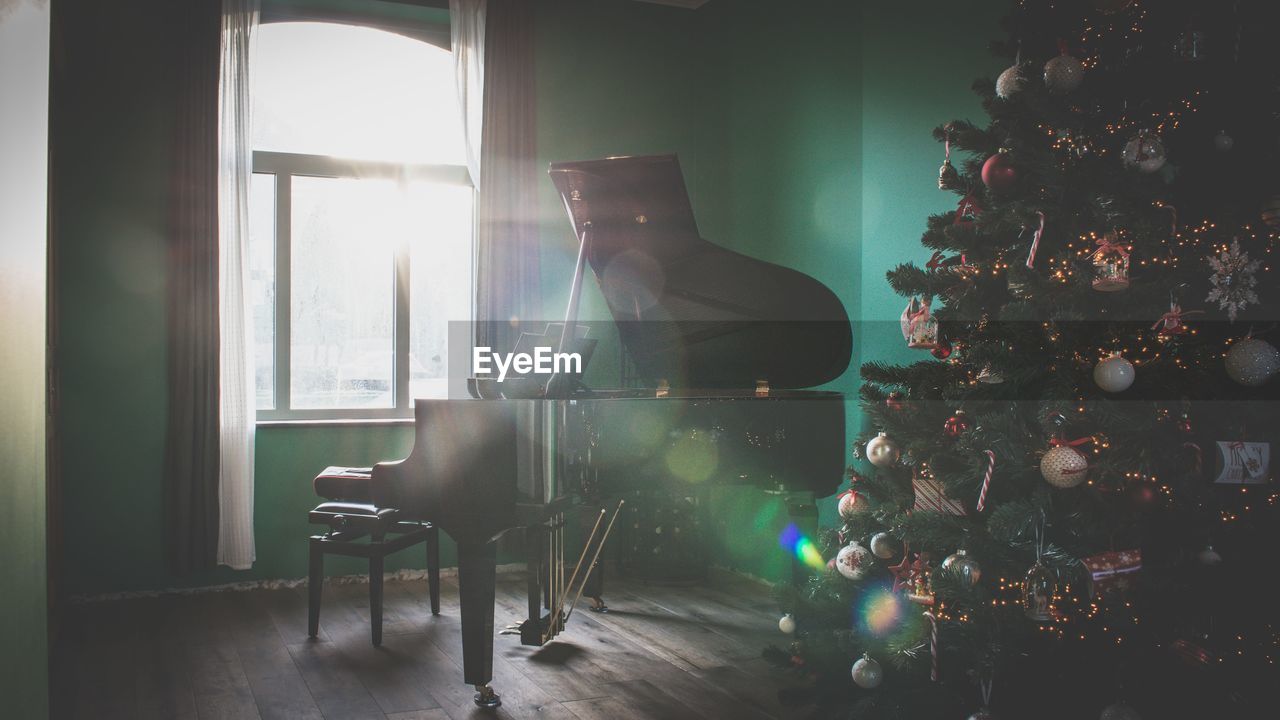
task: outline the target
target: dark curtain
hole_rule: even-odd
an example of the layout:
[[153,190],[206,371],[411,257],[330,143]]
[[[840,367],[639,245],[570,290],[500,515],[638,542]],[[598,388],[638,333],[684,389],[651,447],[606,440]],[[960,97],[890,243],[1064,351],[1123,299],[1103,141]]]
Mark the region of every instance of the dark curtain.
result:
[[534,84],[534,3],[523,0],[487,0],[484,60],[483,127],[481,145],[481,176],[477,213],[478,229],[477,278],[477,344],[506,352],[512,349],[519,334],[509,321],[533,319],[541,310],[536,184],[536,96]]
[[173,66],[177,103],[173,143],[173,164],[170,203],[171,222],[168,240],[167,297],[168,404],[164,478],[165,539],[169,566],[173,572],[182,573],[215,567],[219,524],[219,271],[217,204],[218,166],[218,92],[220,57],[220,0],[186,0],[174,4]]

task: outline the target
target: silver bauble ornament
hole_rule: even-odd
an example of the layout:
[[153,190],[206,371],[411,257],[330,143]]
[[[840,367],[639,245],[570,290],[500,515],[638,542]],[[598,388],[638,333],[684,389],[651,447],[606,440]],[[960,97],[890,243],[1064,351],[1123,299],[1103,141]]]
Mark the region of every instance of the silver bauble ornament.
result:
[[1234,138],[1224,131],[1219,133],[1215,136],[1213,141],[1216,148],[1220,151],[1226,152],[1231,150],[1234,145]]
[[1014,95],[1022,90],[1026,81],[1025,76],[1020,66],[1015,64],[1002,72],[998,77],[995,84],[996,95],[1002,99],[1009,99]]
[[1052,611],[1052,600],[1056,585],[1056,580],[1052,572],[1038,560],[1029,571],[1023,581],[1021,589],[1024,614],[1030,619],[1037,622],[1048,622],[1053,620]]
[[1144,173],[1152,173],[1158,171],[1164,167],[1167,160],[1165,149],[1159,136],[1143,131],[1133,138],[1123,147],[1121,155],[1123,163],[1126,167],[1134,168]]
[[858,659],[852,666],[851,673],[853,681],[862,688],[872,689],[880,685],[883,679],[883,670],[880,664],[868,654],[864,654],[862,658]]
[[1052,485],[1059,488],[1069,488],[1077,486],[1085,481],[1089,467],[1087,458],[1075,448],[1065,445],[1051,448],[1042,459],[1040,467],[1043,477]]
[[983,368],[976,377],[977,382],[985,384],[1000,384],[1004,382],[1002,375],[992,370],[989,365]]
[[1269,227],[1275,229],[1280,229],[1280,194],[1276,194],[1271,196],[1264,202],[1260,212],[1260,216],[1263,222]]
[[780,619],[778,625],[780,631],[786,634],[793,634],[796,629],[796,622],[792,614],[788,613],[783,615]]
[[1119,702],[1105,708],[1101,713],[1100,720],[1141,720],[1141,716],[1129,705],[1123,702]]
[[1071,92],[1080,86],[1084,78],[1085,69],[1079,60],[1067,54],[1063,53],[1049,60],[1044,67],[1044,82],[1050,92],[1060,94]]
[[874,535],[870,542],[870,549],[875,556],[881,559],[890,559],[894,557],[897,552],[897,542],[892,536],[885,532],[881,532]]
[[1107,392],[1114,393],[1123,392],[1132,386],[1136,375],[1134,367],[1130,362],[1118,353],[1114,353],[1108,357],[1098,362],[1093,371],[1093,379],[1100,388]]
[[943,560],[941,566],[944,571],[952,573],[966,582],[969,586],[976,585],[981,576],[981,568],[977,561],[970,557],[965,549],[959,549],[954,553]]
[[968,720],[995,720],[995,716],[988,708],[982,708],[970,715]]
[[1222,557],[1210,544],[1197,554],[1197,559],[1202,565],[1209,566],[1214,566],[1219,565],[1222,561]]
[[853,542],[841,549],[835,558],[835,565],[838,572],[847,579],[858,580],[866,576],[874,563],[873,555],[869,550],[857,543]]
[[1228,376],[1237,383],[1249,387],[1261,386],[1280,370],[1280,351],[1265,341],[1255,338],[1246,338],[1232,344],[1226,356],[1225,366]]
[[896,443],[883,432],[881,432],[867,443],[865,450],[866,457],[874,466],[884,468],[889,467],[898,462],[901,454],[900,450]]

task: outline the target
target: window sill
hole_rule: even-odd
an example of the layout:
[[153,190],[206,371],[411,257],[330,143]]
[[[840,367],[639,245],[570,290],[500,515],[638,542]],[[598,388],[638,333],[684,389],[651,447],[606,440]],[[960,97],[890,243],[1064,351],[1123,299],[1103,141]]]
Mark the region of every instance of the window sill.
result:
[[256,420],[256,427],[260,429],[273,428],[333,427],[401,426],[412,426],[415,422],[411,416],[406,418],[342,418],[320,419],[282,419]]

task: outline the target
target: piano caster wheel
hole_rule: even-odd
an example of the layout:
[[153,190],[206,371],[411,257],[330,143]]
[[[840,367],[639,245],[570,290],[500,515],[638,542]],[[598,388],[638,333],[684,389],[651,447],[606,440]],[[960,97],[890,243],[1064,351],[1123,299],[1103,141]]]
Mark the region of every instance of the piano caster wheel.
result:
[[590,611],[598,613],[608,613],[609,609],[601,597],[593,597],[589,599],[591,604],[587,607]]
[[491,687],[487,685],[480,685],[475,687],[477,691],[474,696],[474,702],[477,706],[485,708],[496,708],[501,706],[501,699],[499,695],[495,693]]

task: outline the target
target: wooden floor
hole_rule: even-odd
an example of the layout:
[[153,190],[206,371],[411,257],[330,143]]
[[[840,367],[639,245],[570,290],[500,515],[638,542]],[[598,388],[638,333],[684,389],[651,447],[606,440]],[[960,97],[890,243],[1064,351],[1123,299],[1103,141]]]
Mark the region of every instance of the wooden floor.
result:
[[[769,643],[783,644],[768,587],[730,576],[704,586],[671,588],[613,578],[607,592],[610,614],[575,613],[566,634],[544,648],[521,647],[515,637],[495,637],[495,686],[504,703],[497,713],[474,708],[471,689],[462,683],[456,578],[444,579],[441,616],[429,615],[424,581],[387,583],[384,646],[372,648],[368,630],[367,584],[326,585],[319,639],[307,639],[305,589],[228,592],[92,603],[68,611],[54,661],[54,718],[199,720],[260,718],[264,720],[431,720],[538,717],[619,720],[639,718],[756,718],[789,717],[776,701],[777,688],[796,682],[764,664],[759,651]],[[500,577],[496,626],[517,622],[524,607],[523,581],[517,574]]]

